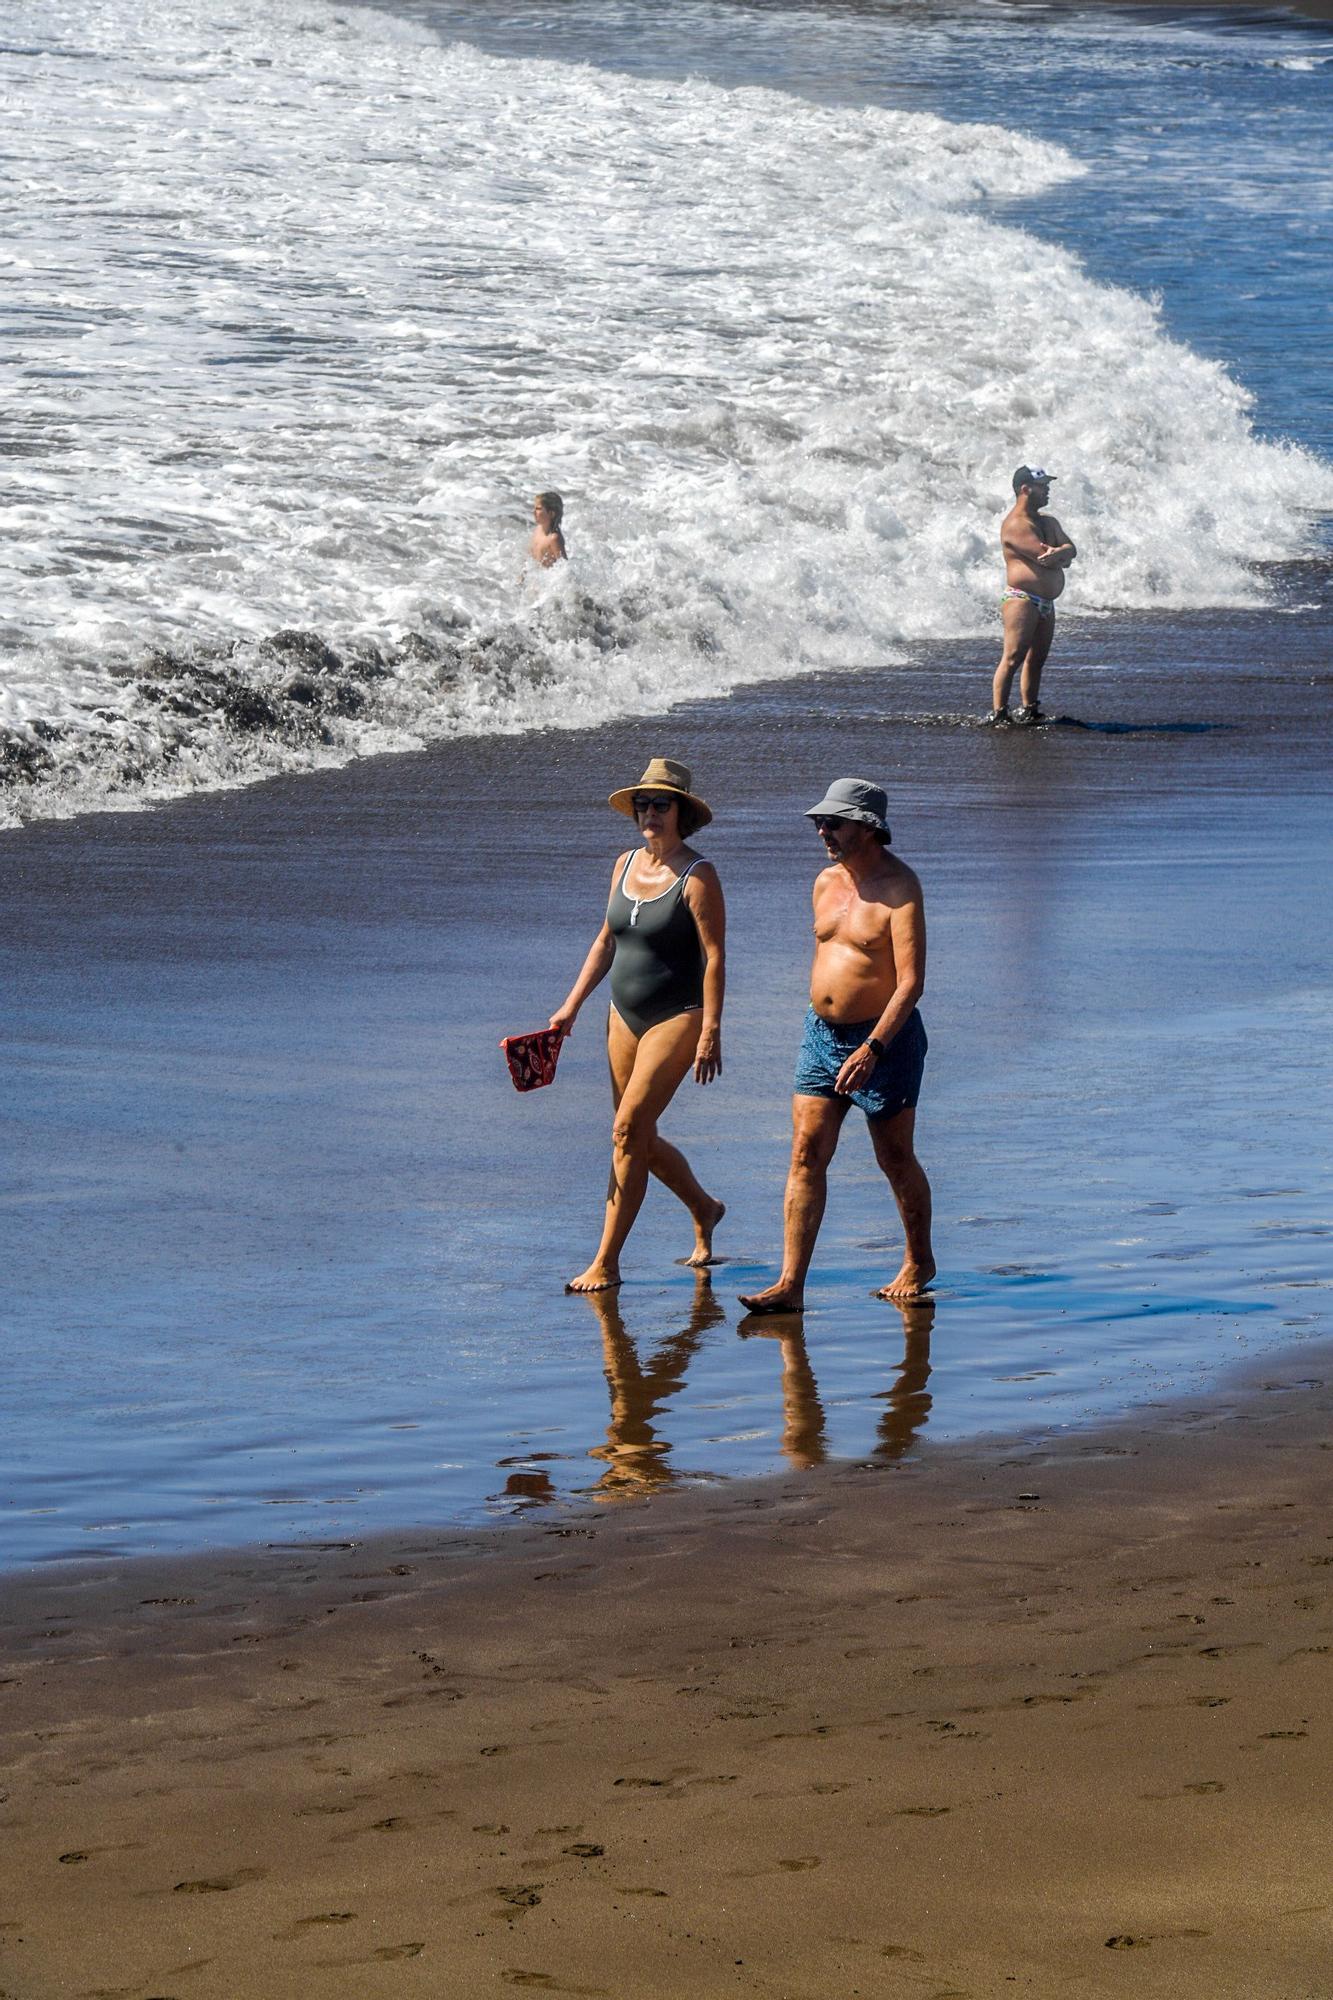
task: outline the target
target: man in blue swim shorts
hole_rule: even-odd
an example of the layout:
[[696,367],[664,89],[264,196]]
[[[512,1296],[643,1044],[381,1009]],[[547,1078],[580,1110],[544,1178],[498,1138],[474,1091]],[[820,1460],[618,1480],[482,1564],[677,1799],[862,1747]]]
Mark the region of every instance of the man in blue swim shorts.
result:
[[877,1295],[902,1302],[921,1297],[937,1271],[931,1244],[931,1190],[914,1150],[914,1123],[928,1041],[916,1005],[924,986],[925,930],[922,890],[915,873],[890,851],[886,792],[866,779],[838,779],[809,813],[831,862],[816,879],[813,895],[815,943],[808,1012],[794,1080],[792,1154],[785,1199],[783,1267],[777,1283],[740,1301],[756,1313],[802,1311],[804,1286],[825,1207],[828,1170],[847,1114],[854,1103],[866,1115],[877,1160],[894,1194],[907,1239],[901,1270]]

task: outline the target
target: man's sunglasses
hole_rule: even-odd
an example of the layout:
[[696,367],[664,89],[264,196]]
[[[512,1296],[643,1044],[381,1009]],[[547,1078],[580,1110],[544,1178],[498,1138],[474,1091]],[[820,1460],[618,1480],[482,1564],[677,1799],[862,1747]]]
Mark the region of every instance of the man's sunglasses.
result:
[[632,806],[635,814],[642,814],[652,810],[666,811],[675,801],[673,795],[661,796],[635,795],[632,800]]
[[813,817],[813,824],[818,831],[841,829],[849,823],[842,817],[818,815]]

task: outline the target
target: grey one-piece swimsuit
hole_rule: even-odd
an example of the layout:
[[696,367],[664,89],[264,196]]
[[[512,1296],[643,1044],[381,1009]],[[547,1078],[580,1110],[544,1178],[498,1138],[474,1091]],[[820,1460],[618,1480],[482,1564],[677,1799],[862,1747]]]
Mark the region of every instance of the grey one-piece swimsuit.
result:
[[624,885],[635,855],[631,855],[611,893],[606,919],[616,945],[610,976],[612,1007],[635,1037],[679,1013],[701,1009],[703,1002],[704,955],[695,919],[683,894],[683,885],[697,862],[692,862],[668,889],[650,900],[628,896]]

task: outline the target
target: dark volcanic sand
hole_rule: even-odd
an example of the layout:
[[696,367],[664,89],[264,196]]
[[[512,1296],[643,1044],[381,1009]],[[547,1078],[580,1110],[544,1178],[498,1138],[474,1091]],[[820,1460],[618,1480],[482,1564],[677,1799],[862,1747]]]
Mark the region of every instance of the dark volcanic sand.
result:
[[[1327,575],[1307,564],[1279,584],[1289,613],[1069,622],[1057,642],[1047,706],[1079,722],[1026,734],[982,730],[989,653],[765,687],[593,732],[469,741],[144,813],[38,826],[0,841],[0,907],[10,1024],[3,1249],[8,1283],[8,1559],[357,1533],[399,1522],[467,1519],[571,1491],[634,1492],[679,1473],[723,1475],[907,1447],[912,1438],[1073,1424],[1203,1384],[1246,1350],[1306,1339],[1327,1325],[1330,1208],[1321,1084],[1329,1037],[1327,855]],[[724,1080],[704,1095],[686,1085],[667,1124],[730,1208],[711,1299],[676,1262],[689,1240],[667,1196],[651,1194],[610,1316],[560,1293],[595,1241],[609,1113],[593,1002],[549,1092],[515,1097],[495,1047],[501,1033],[537,1024],[564,993],[595,926],[623,827],[600,802],[659,751],[687,757],[718,816],[705,841],[730,895],[732,966]],[[821,855],[800,813],[838,772],[885,779],[898,847],[923,874],[932,931],[921,1149],[936,1186],[941,1283],[927,1351],[869,1291],[897,1266],[898,1231],[857,1120],[848,1123],[800,1346],[739,1337],[735,1296],[774,1269],[791,1069],[808,961],[808,889]]]

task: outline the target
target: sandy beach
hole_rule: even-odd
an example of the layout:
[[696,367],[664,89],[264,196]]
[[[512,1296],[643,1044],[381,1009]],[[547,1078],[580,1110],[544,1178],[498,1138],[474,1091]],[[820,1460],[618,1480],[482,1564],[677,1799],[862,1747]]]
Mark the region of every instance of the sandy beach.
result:
[[[1,1264],[0,1551],[0,2000],[464,2000],[519,1991],[631,2000],[1333,2000],[1330,1761],[1333,1192],[1328,1147],[1332,407],[1326,366],[1332,3],[949,4],[404,0],[383,7],[17,0],[0,70],[15,116],[10,331],[21,413],[1,462],[7,521],[0,717]],[[661,1127],[726,1210],[710,1275],[688,1269],[685,1211],[651,1189],[613,1293],[567,1296],[597,1239],[610,1133],[603,992],[584,1009],[553,1088],[517,1097],[496,1044],[545,1023],[578,971],[631,828],[605,802],[658,755],[683,759],[715,815],[698,842],[726,889],[729,961],[721,1077],[681,1087]],[[935,1193],[931,1299],[886,1303],[902,1231],[862,1120],[848,1121],[801,1317],[757,1319],[738,1304],[775,1278],[820,846],[806,810],[844,774],[885,785],[895,848],[926,889],[928,1063],[915,1136]],[[1078,558],[1033,728],[984,727],[999,634],[995,531],[1017,461],[1049,466]],[[533,491],[564,492],[571,564],[524,572]]]
[[588,1996],[716,1996],[1119,1994],[1319,2000],[1329,1992],[1330,1393],[1325,1349],[1213,1398],[1047,1449],[927,1450],[887,1471],[856,1466],[476,1537],[412,1535],[11,1581],[3,1623],[6,1889],[0,1914],[0,1989],[12,2000],[71,1994],[182,2000],[536,1991]]
[[[1114,680],[1070,636],[1059,690],[1077,720],[1010,743],[966,720],[966,662],[771,687],[588,733],[462,743],[140,815],[31,829],[7,845],[8,938],[16,969],[11,1115],[25,1171],[10,1193],[19,1389],[2,1644],[7,1885],[0,1913],[0,1992],[9,2000],[317,2000],[339,1994],[858,1995],[1134,1994],[1311,2000],[1328,1992],[1327,1228],[1311,1053],[1319,940],[1308,900],[1327,783],[1308,718],[1315,622],[1278,625],[1287,652],[1255,678],[1237,619],[1182,625],[1162,666],[1162,625],[1122,626]],[[607,1109],[594,1031],[551,1092],[515,1100],[493,1046],[500,1028],[536,1014],[606,867],[606,779],[665,738],[706,765],[738,945],[728,1089],[682,1105],[680,1128],[734,1203],[728,1256],[701,1302],[660,1201],[636,1231],[630,1283],[605,1313],[558,1290],[603,1169]],[[868,1296],[893,1241],[886,1200],[849,1141],[804,1326],[744,1323],[733,1298],[776,1247],[790,1027],[802,1009],[809,862],[800,811],[827,772],[874,763],[937,914],[927,1157],[940,1192],[938,1303],[906,1318]],[[1242,957],[1225,942],[1240,884],[1255,915]],[[1040,1075],[1021,1056],[1029,1021],[1043,1030]],[[746,1449],[790,1471],[748,1481]],[[712,1359],[696,1415],[684,1375]],[[547,844],[549,872],[509,865]],[[989,1034],[997,1002],[1019,1040]]]

